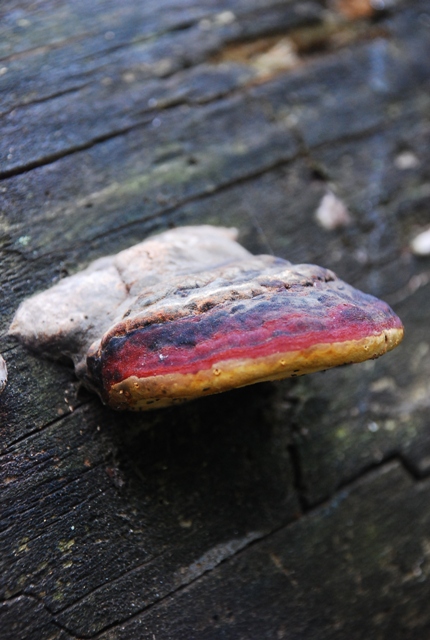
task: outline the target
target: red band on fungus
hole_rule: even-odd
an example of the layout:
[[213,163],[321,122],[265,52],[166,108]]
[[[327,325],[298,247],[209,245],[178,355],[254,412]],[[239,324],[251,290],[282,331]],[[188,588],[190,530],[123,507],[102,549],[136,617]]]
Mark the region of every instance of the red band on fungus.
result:
[[271,310],[269,302],[252,310],[246,309],[234,313],[234,309],[211,310],[202,315],[154,324],[118,338],[112,337],[101,354],[104,384],[110,385],[134,375],[143,378],[175,372],[180,373],[195,373],[203,368],[208,369],[220,361],[231,359],[256,358],[274,354],[306,349],[314,345],[362,339],[370,335],[377,335],[384,329],[399,327],[399,322],[383,303],[379,303],[379,325],[375,320],[375,315],[368,314],[342,303],[325,315],[321,304],[320,317],[316,318],[303,316],[307,311],[288,313],[288,305]]

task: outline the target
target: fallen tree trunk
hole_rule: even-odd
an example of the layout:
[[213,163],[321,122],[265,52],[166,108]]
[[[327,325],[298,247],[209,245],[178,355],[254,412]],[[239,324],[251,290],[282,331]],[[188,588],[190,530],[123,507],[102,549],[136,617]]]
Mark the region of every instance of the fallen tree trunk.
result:
[[[9,368],[9,382],[0,397],[1,447],[1,627],[4,640],[179,638],[428,638],[430,626],[428,572],[429,487],[429,259],[414,256],[408,242],[429,224],[430,18],[426,1],[392,2],[380,11],[363,2],[168,2],[8,2],[0,7],[0,152],[2,332],[0,348]],[[7,337],[7,328],[20,301],[103,255],[115,253],[169,226],[206,223],[238,227],[240,241],[253,253],[272,253],[291,261],[322,264],[355,286],[388,301],[404,321],[407,336],[401,347],[381,360],[283,382],[266,383],[147,414],[114,413],[81,387],[67,364],[42,360]]]

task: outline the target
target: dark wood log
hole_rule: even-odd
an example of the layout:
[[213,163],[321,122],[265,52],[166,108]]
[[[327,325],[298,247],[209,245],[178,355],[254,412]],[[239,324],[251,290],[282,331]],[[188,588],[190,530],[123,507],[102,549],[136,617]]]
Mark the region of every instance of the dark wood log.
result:
[[[0,8],[0,150],[1,352],[7,362],[10,380],[0,399],[0,634],[3,640],[148,639],[379,638],[425,640],[430,636],[429,587],[430,352],[429,347],[430,259],[413,255],[409,240],[430,225],[430,10],[426,0],[373,3],[270,0],[101,2],[5,1]],[[6,336],[14,311],[22,300],[103,255],[113,253],[171,226],[204,223],[238,227],[240,241],[254,253],[272,253],[296,262],[314,262],[335,270],[342,279],[389,302],[405,323],[405,343],[380,360],[277,383],[266,383],[149,414],[114,413],[81,388],[68,365],[39,359]],[[349,210],[351,223],[335,229],[322,228],[314,215],[327,191],[334,192]],[[282,46],[281,66],[273,63]]]

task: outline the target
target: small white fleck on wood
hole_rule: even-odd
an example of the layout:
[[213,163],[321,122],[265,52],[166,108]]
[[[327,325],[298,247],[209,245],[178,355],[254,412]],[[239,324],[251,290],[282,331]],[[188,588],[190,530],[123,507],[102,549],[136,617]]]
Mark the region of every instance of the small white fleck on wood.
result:
[[334,229],[345,227],[351,224],[352,220],[351,216],[345,204],[329,190],[322,199],[315,214],[315,218],[320,226],[327,230],[336,230]]
[[268,75],[293,68],[299,65],[300,60],[298,56],[293,42],[289,38],[284,38],[274,45],[274,46],[264,53],[254,56],[251,61],[252,65],[256,68],[259,75],[262,76]]
[[415,168],[420,164],[418,159],[416,155],[408,150],[397,155],[395,159],[394,163],[397,168],[401,170],[406,170],[410,169]]
[[410,246],[413,253],[418,256],[426,256],[430,255],[430,228],[425,231],[419,234],[411,241]]

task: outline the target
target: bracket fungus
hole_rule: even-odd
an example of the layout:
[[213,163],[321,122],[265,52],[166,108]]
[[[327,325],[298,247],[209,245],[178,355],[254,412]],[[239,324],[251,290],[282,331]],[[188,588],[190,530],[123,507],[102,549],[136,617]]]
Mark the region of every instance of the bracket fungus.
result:
[[293,265],[282,259],[266,255],[254,256],[236,242],[236,230],[207,226],[179,228],[162,233],[117,254],[96,260],[87,269],[60,281],[51,288],[24,301],[17,311],[9,331],[30,348],[50,357],[72,359],[77,375],[87,387],[97,392],[105,403],[116,409],[148,410],[258,382],[296,376],[377,357],[394,348],[404,336],[401,322],[387,304],[344,283],[329,270],[310,264]]

